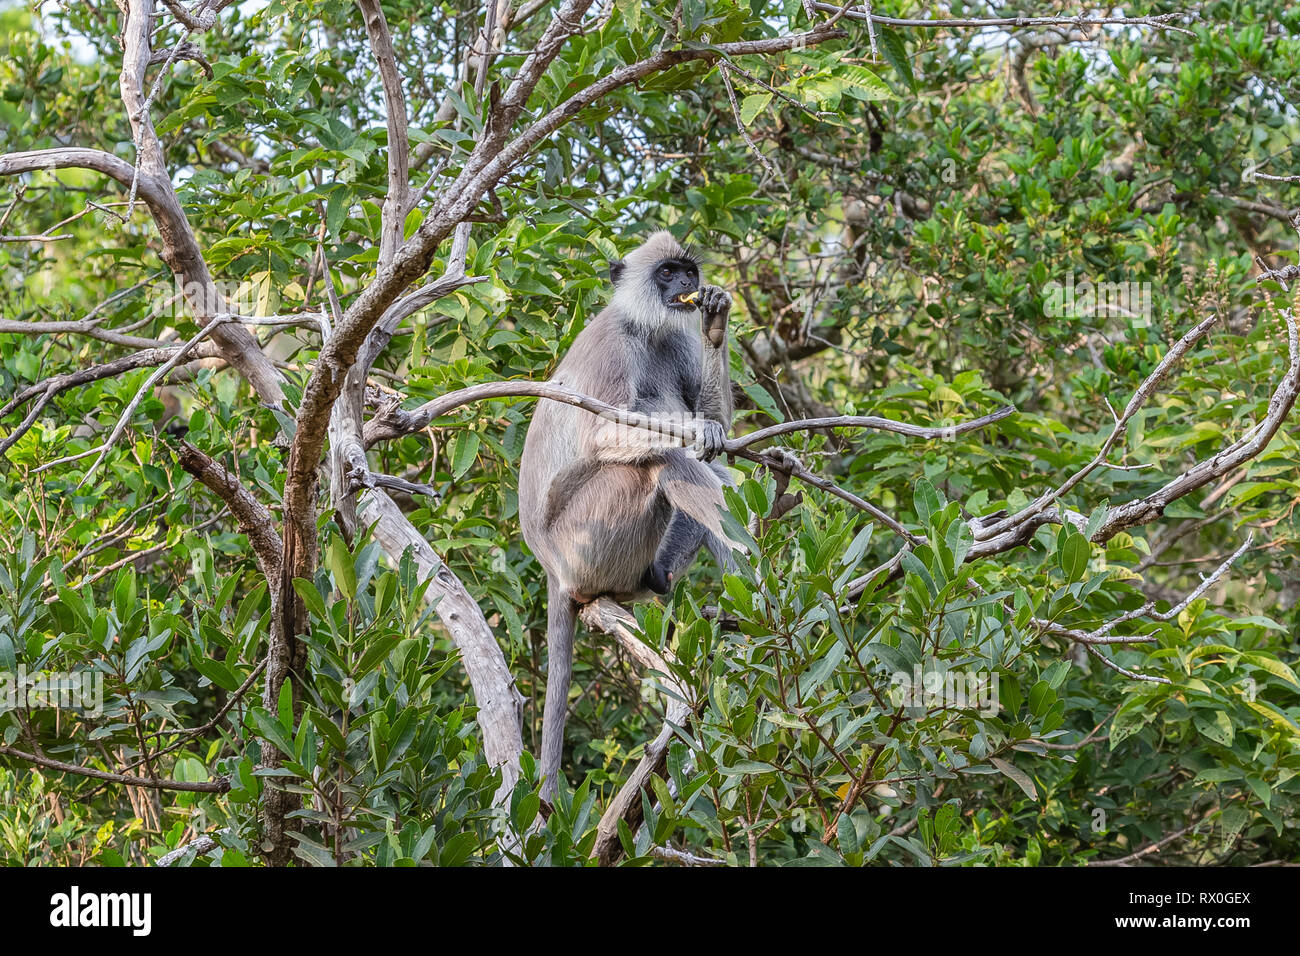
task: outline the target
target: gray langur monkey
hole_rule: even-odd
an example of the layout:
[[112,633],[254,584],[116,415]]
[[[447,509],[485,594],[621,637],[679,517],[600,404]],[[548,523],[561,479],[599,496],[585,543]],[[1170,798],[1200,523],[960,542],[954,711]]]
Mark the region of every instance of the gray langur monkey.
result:
[[721,463],[708,464],[721,452],[733,417],[726,331],[732,296],[717,286],[700,286],[700,259],[663,230],[609,268],[615,289],[610,302],[579,334],[551,380],[622,409],[692,425],[697,437],[691,450],[676,446],[671,440],[556,401],[539,401],[526,437],[520,469],[519,510],[524,538],[548,573],[548,667],[541,755],[544,799],[552,800],[559,781],[578,606],[605,595],[624,603],[666,593],[705,546],[724,569],[734,568],[730,549],[740,546],[726,537],[720,524],[724,485],[731,483]]

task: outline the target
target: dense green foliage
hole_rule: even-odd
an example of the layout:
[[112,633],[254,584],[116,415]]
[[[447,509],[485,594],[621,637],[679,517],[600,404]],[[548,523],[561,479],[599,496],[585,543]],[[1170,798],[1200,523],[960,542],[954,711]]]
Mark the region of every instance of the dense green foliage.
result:
[[[698,716],[674,743],[640,831],[622,834],[630,862],[666,845],[738,863],[1071,865],[1125,855],[1182,830],[1154,858],[1179,863],[1298,861],[1300,452],[1292,419],[1253,461],[1102,543],[1088,540],[1113,506],[1149,494],[1259,423],[1288,365],[1287,290],[1257,274],[1297,261],[1288,215],[1300,202],[1300,7],[1210,0],[1184,33],[1147,26],[1093,26],[1067,37],[1045,30],[876,28],[845,19],[846,38],[792,52],[676,67],[609,95],[545,142],[478,207],[466,271],[486,277],[415,316],[380,359],[371,381],[411,405],[478,381],[544,378],[607,293],[604,264],[661,225],[707,250],[709,279],[736,293],[731,357],[740,432],[790,418],[852,413],[947,427],[1014,403],[1018,411],[987,429],[930,441],[853,428],[783,436],[808,465],[928,540],[849,600],[849,583],[899,552],[900,538],[841,499],[794,481],[803,503],[768,524],[775,479],[744,461],[731,503],[737,533],[755,529],[749,561],[725,581],[705,558],[666,604],[637,607],[647,641],[668,651]],[[532,759],[504,811],[492,805],[500,774],[485,760],[472,691],[411,562],[390,563],[366,534],[348,543],[327,511],[316,580],[295,582],[311,613],[304,712],[237,695],[263,659],[272,606],[245,537],[217,499],[181,469],[162,394],[148,394],[103,466],[84,482],[94,456],[40,470],[41,464],[97,446],[153,371],[147,367],[60,392],[0,462],[0,669],[102,675],[103,714],[0,705],[4,746],[83,767],[192,782],[229,778],[228,793],[144,791],[0,756],[0,860],[9,863],[146,863],[206,832],[221,849],[187,863],[257,864],[262,745],[290,755],[278,779],[307,795],[297,853],[304,864],[500,863],[499,832],[539,825],[514,854],[536,864],[585,862],[601,812],[662,722],[663,695],[605,636],[582,640],[572,691],[566,791],[543,823]],[[383,102],[360,15],[343,0],[276,0],[228,7],[216,29],[194,38],[212,68],[178,59],[151,107],[181,199],[213,274],[229,288],[245,282],[258,315],[320,308],[331,280],[346,305],[372,277],[386,176]],[[516,472],[532,400],[477,404],[374,451],[375,469],[433,485],[442,497],[403,499],[404,511],[484,609],[524,696],[524,746],[537,748],[545,673],[545,579],[518,536]],[[66,240],[0,243],[0,319],[77,320],[96,308],[103,327],[148,340],[193,338],[144,209],[125,222],[127,191],[93,173],[67,170],[0,179],[0,233],[68,235]],[[115,5],[0,9],[0,153],[78,144],[133,158],[131,129],[119,98]],[[532,115],[667,42],[720,42],[808,28],[801,3],[618,0],[561,54],[529,102]],[[451,68],[477,28],[478,4],[384,2],[407,85],[412,143],[434,146],[413,184],[450,182],[483,112],[467,86],[440,120]],[[206,364],[174,388],[188,435],[275,511],[283,485],[282,423],[231,370]],[[1131,418],[1108,460],[1063,497],[1090,525],[1046,524],[1024,546],[968,562],[974,517],[1022,507],[1088,464],[1170,344],[1212,313],[1217,323]],[[31,383],[128,354],[132,347],[75,334],[0,332],[0,406]],[[1208,591],[1166,622],[1145,615],[1115,629],[1151,642],[1099,647],[1096,654],[1160,683],[1119,674],[1040,622],[1088,632],[1152,599],[1166,612],[1246,541],[1252,544]],[[997,681],[996,707],[905,705],[897,679],[924,670]],[[313,329],[256,330],[299,389],[320,345]],[[1055,308],[1053,294],[1084,282],[1135,284],[1119,310]],[[1075,14],[1072,5],[950,3],[947,16]],[[550,5],[509,33],[506,51],[531,48]],[[934,9],[890,0],[876,14],[935,17]],[[21,424],[30,402],[0,417],[0,440]],[[168,50],[182,35],[166,16],[155,48]],[[1140,2],[1129,15],[1186,9]]]

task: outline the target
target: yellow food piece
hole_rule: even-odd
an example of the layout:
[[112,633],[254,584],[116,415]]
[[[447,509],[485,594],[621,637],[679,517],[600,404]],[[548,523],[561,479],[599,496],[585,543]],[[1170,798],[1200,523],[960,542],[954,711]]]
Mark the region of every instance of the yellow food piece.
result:
[[700,297],[700,293],[698,290],[693,292],[683,294],[678,297],[678,301],[688,304],[692,304]]

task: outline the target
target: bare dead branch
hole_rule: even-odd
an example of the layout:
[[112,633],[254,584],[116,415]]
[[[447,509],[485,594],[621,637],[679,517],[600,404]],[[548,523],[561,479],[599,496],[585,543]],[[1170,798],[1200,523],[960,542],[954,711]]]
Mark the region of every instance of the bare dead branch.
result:
[[206,336],[219,330],[226,320],[219,320],[204,327],[191,339],[175,351],[141,386],[123,411],[107,439],[99,445],[85,451],[62,457],[42,464],[35,469],[35,473],[40,473],[60,465],[73,462],[91,455],[98,455],[96,460],[83,476],[81,484],[87,482],[97,470],[128,425],[136,408],[153,386],[185,359]]
[[1094,458],[1060,485],[1044,493],[1020,511],[992,525],[983,526],[980,530],[980,537],[992,538],[1026,521],[1060,499],[1103,463],[1112,448],[1123,433],[1125,426],[1147,401],[1166,375],[1217,321],[1217,316],[1212,315],[1200,322],[1174,343],[1154,369],[1135,391],[1123,413],[1115,422],[1111,432]]
[[1197,821],[1145,846],[1137,851],[1126,856],[1111,860],[1090,860],[1086,865],[1092,867],[1106,867],[1125,866],[1138,861],[1156,852],[1165,846],[1181,838],[1190,832],[1194,831],[1203,821]]
[[[656,432],[661,435],[680,439],[684,446],[695,441],[694,430],[686,423],[667,421],[616,407],[553,382],[503,381],[476,384],[448,393],[409,410],[403,410],[397,402],[389,403],[367,423],[365,432],[366,446],[421,430],[438,418],[468,404],[496,398],[527,397],[553,400],[578,407],[611,421]],[[813,431],[835,427],[877,429],[924,439],[946,438],[976,430],[1006,418],[1015,411],[1014,406],[1005,406],[992,414],[952,426],[919,426],[875,416],[844,416],[789,421],[727,440],[725,454],[741,455],[753,445],[780,435],[800,431]]]
[[1173,13],[1150,16],[1126,17],[1085,15],[1071,16],[912,19],[882,16],[871,13],[869,5],[865,11],[847,9],[837,4],[811,0],[812,9],[836,14],[836,18],[842,15],[851,20],[867,22],[877,25],[919,29],[982,28],[1020,28],[1050,26],[1066,26],[1079,27],[1091,25],[1144,26],[1180,33],[1192,37],[1196,36],[1192,31],[1175,25],[1174,21],[1194,19],[1195,13]]
[[726,864],[726,860],[718,858],[698,855],[667,846],[654,846],[649,851],[650,855],[666,862],[687,866],[717,866]]
[[182,41],[171,51],[157,51],[152,54],[149,61],[149,65],[163,64],[167,67],[176,60],[188,60],[198,63],[207,79],[213,79],[213,69],[210,63],[203,54],[202,50],[194,42]]
[[1016,411],[1015,405],[1006,405],[987,415],[950,426],[920,426],[876,416],[839,416],[797,420],[779,423],[747,434],[736,439],[736,448],[747,447],[780,435],[800,431],[811,431],[834,428],[865,428],[885,431],[927,440],[949,440],[956,436],[981,429],[1008,417]]
[[[151,756],[155,760],[184,746],[191,740],[217,727],[231,710],[249,693],[266,667],[266,659],[262,658],[252,669],[242,685],[229,695],[225,702],[211,719],[200,726],[179,731],[179,738],[171,744],[155,752]],[[144,763],[144,757],[123,769],[132,770]]]
[[[161,256],[186,291],[187,298],[200,324],[206,324],[214,316],[228,311],[217,290],[167,175],[141,173],[137,178],[135,167],[114,155],[100,150],[71,147],[12,153],[0,157],[0,176],[63,168],[79,168],[103,173],[128,190],[136,180],[140,195],[152,214],[162,240]],[[247,330],[237,326],[219,329],[214,337],[221,349],[222,357],[242,374],[266,404],[278,406],[283,400],[279,372],[260,350],[255,340]],[[118,341],[136,347],[157,347],[163,343],[151,340]],[[64,331],[83,332],[112,342],[105,330],[95,333],[71,326]],[[31,328],[7,328],[0,331],[29,332]]]
[[[128,565],[153,556],[172,547],[172,543],[165,541],[145,549],[127,552],[124,556],[98,569],[94,573],[81,578],[74,587],[79,588],[95,583],[110,574]],[[197,534],[214,526],[224,518],[226,514],[225,509],[191,529]],[[62,599],[56,590],[47,596],[42,603],[48,605],[53,604]]]
[[1119,705],[1117,705],[1107,716],[1097,723],[1095,727],[1083,738],[1075,743],[1067,744],[1057,743],[1036,738],[1028,738],[1022,743],[1033,745],[1044,749],[1068,752],[1079,750],[1092,743],[1109,740],[1109,734],[1100,733],[1101,729],[1118,713]]
[[388,188],[381,210],[380,261],[387,264],[402,243],[405,218],[409,208],[409,175],[410,153],[405,96],[389,29],[379,0],[356,0],[361,10],[372,52],[379,70],[384,99],[388,137],[387,148]]
[[1168,504],[1222,477],[1263,452],[1289,415],[1300,395],[1300,341],[1298,337],[1296,318],[1290,309],[1283,309],[1279,311],[1286,327],[1289,358],[1289,366],[1270,398],[1264,418],[1237,440],[1210,457],[1199,461],[1155,492],[1140,499],[1120,505],[1111,510],[1094,536],[1093,541],[1105,541],[1127,528],[1154,520],[1162,515]]
[[[35,398],[35,404],[23,421],[0,441],[0,454],[4,454],[33,424],[41,411],[54,397],[67,390],[139,369],[165,363],[175,357],[181,346],[145,350],[134,353],[108,363],[54,376],[31,385],[16,393],[0,410],[0,419]],[[214,357],[219,354],[215,347],[199,346],[190,353],[191,360]]]
[[[158,858],[155,865],[161,867],[167,867],[191,852],[198,856],[209,853],[218,848],[218,844],[213,836],[201,835],[191,842],[181,845]],[[221,833],[229,832],[227,827],[216,832]]]
[[362,493],[358,503],[358,517],[365,526],[373,526],[374,536],[394,563],[410,548],[422,580],[430,581],[425,600],[436,603],[435,610],[461,655],[473,691],[488,762],[502,771],[502,783],[497,792],[497,801],[507,800],[519,776],[519,757],[522,751],[521,713],[524,699],[515,686],[508,665],[480,608],[463,585],[383,491],[373,490]]
[[212,793],[224,793],[230,790],[230,781],[224,777],[209,781],[191,782],[146,778],[113,773],[56,760],[43,756],[27,753],[5,745],[0,745],[0,756],[7,756],[55,771],[74,774],[121,785],[166,791]]
[[670,741],[694,714],[686,688],[672,676],[667,660],[637,637],[635,619],[627,610],[608,598],[602,598],[584,606],[580,612],[581,619],[588,627],[614,636],[625,650],[649,673],[654,673],[662,681],[667,692],[665,723],[658,735],[645,745],[642,759],[607,805],[597,829],[598,836],[591,855],[603,866],[613,865],[623,853],[618,824],[621,820],[634,832],[643,817],[642,793],[648,789],[651,776],[664,774]]

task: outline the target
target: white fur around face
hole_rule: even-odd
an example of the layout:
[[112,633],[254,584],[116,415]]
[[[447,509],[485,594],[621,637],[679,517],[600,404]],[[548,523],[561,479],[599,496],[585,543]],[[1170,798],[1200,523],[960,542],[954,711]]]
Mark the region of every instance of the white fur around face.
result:
[[653,269],[658,262],[670,258],[694,258],[666,231],[660,231],[653,234],[639,247],[624,258],[624,269],[611,301],[623,318],[648,337],[673,329],[700,334],[698,310],[672,310],[663,304],[653,278]]

